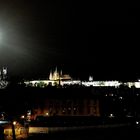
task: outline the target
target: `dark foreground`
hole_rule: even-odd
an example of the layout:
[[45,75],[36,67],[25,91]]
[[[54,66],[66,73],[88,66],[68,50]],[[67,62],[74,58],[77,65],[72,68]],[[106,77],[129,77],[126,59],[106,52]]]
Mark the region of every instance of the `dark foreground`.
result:
[[117,140],[122,139],[124,140],[131,139],[129,140],[134,139],[132,140],[139,139],[140,137],[140,129],[136,128],[128,127],[129,126],[125,127],[109,128],[102,128],[94,129],[96,128],[81,130],[66,131],[48,134],[43,134],[31,136],[27,139],[30,140],[62,140],[94,140]]

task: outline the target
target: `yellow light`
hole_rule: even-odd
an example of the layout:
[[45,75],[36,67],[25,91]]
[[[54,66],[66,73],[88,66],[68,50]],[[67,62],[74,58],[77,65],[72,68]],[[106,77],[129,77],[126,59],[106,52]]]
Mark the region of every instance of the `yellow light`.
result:
[[47,111],[46,115],[49,116],[49,113]]
[[15,121],[14,120],[13,125],[16,125],[17,122]]

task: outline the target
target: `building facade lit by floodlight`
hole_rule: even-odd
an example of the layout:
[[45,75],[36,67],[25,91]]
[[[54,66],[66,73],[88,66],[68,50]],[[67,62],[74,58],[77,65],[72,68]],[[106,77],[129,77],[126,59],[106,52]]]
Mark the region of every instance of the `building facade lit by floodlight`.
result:
[[132,87],[139,88],[140,88],[140,80],[139,80],[135,82],[123,82],[125,83],[116,80],[108,81],[94,81],[93,76],[89,76],[89,77],[88,81],[75,80],[68,74],[62,74],[62,71],[59,72],[56,67],[55,71],[50,71],[49,77],[48,80],[37,80],[29,81],[25,81],[23,82],[27,85],[25,86],[40,87],[45,87],[49,85],[54,86],[59,85],[63,87],[65,86],[78,85],[88,87],[113,87],[117,88],[121,86],[121,85],[126,86],[130,88]]

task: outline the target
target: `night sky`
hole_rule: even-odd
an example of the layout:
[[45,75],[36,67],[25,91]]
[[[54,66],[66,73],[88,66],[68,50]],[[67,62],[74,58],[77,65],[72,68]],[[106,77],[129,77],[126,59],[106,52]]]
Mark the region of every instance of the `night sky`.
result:
[[138,10],[136,7],[126,5],[121,7],[117,5],[109,7],[107,3],[98,4],[86,2],[80,3],[73,1],[55,1],[51,0],[41,1],[29,0],[25,1],[21,0],[8,1],[0,2],[0,68],[4,66],[8,68],[9,76],[29,78],[47,78],[49,74],[50,69],[55,69],[56,66],[64,71],[64,73],[69,73],[73,78],[88,79],[88,75],[93,75],[94,80],[127,80],[140,78],[140,71],[139,66],[140,62],[139,47],[139,35]]

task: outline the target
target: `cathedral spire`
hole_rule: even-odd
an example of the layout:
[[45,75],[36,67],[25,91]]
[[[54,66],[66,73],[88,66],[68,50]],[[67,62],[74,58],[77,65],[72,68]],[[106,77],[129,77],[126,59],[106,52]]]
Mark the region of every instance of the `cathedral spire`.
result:
[[53,76],[52,75],[52,71],[50,71],[49,80],[52,80]]
[[56,65],[55,73],[57,73],[57,67]]

